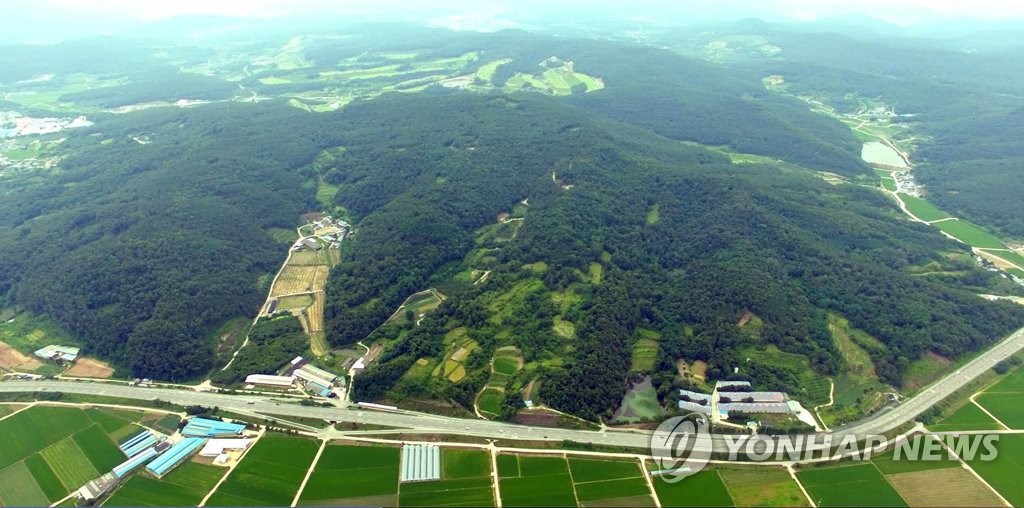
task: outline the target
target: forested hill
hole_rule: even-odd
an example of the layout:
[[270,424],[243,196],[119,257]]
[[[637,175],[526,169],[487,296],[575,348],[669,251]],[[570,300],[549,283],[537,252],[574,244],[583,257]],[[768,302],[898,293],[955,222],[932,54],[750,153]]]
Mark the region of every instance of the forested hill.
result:
[[294,171],[310,162],[323,147],[336,145],[329,116],[312,116],[279,102],[268,104],[224,104],[195,109],[160,109],[104,118],[93,127],[67,139],[62,147],[69,155],[53,173],[8,180],[0,205],[0,287],[9,302],[52,317],[87,342],[87,351],[113,361],[135,375],[174,380],[187,379],[206,372],[212,364],[212,345],[207,337],[217,323],[231,317],[252,315],[266,294],[256,278],[277,269],[285,249],[265,232],[268,227],[293,228],[298,215],[314,207],[311,190],[303,187],[304,178]]
[[[363,339],[407,296],[475,262],[480,245],[473,232],[527,198],[524,226],[513,242],[488,254],[489,279],[452,296],[411,332],[384,326],[372,337],[388,345],[381,361],[359,379],[356,398],[382,397],[419,359],[442,359],[450,334],[463,333],[480,345],[473,357],[487,358],[499,346],[518,346],[529,361],[551,362],[542,386],[545,403],[590,418],[610,412],[624,392],[633,334],[640,328],[657,330],[662,336],[658,373],[671,384],[679,358],[707,361],[709,378],[722,379],[743,362],[742,349],[765,344],[808,356],[815,371],[830,374],[842,364],[824,317],[829,310],[847,316],[852,324],[883,341],[871,351],[880,378],[897,385],[909,363],[928,350],[954,357],[976,349],[1024,323],[1024,308],[983,301],[964,289],[927,282],[904,271],[907,266],[943,262],[941,251],[963,251],[962,247],[900,217],[883,194],[853,185],[832,186],[808,173],[783,172],[773,166],[737,167],[713,152],[676,143],[648,131],[605,120],[545,97],[528,95],[483,97],[458,94],[429,98],[388,96],[347,110],[346,152],[329,176],[341,189],[338,202],[364,215],[358,237],[328,285],[330,339],[339,345]],[[795,373],[785,369],[745,372],[761,385],[800,391]],[[409,395],[422,396],[425,389],[466,404],[472,381],[445,386],[409,388]],[[759,339],[741,333],[736,324],[744,312],[754,312],[765,324]],[[554,320],[571,322],[577,333],[569,339],[551,333]],[[554,304],[567,293],[584,294],[582,301],[568,307]],[[594,270],[604,275],[596,285],[580,284]]]

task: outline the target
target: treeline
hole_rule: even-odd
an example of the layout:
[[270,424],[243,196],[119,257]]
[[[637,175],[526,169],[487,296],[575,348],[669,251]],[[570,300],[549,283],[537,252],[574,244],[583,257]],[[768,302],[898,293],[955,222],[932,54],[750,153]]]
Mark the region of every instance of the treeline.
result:
[[220,386],[230,386],[243,382],[248,374],[272,374],[296,356],[304,355],[308,348],[309,340],[297,318],[289,315],[272,318],[262,318],[248,331],[249,344],[240,350],[226,370],[215,371],[211,376],[211,381]]

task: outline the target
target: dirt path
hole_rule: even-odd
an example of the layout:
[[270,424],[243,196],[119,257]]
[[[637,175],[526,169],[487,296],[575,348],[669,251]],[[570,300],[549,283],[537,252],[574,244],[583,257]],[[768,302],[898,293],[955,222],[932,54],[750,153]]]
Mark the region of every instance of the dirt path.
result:
[[311,463],[304,478],[297,491],[290,505],[292,507],[297,506],[301,495],[304,489],[315,469],[315,467],[328,443],[328,440],[323,440],[319,448],[317,453]]
[[975,393],[969,398],[970,402],[987,415],[995,422],[999,425],[1005,430],[1013,430],[1000,420],[993,414],[979,403],[976,400],[976,398],[979,393]]
[[787,465],[786,469],[795,483],[796,483],[812,508],[816,508],[817,506],[815,502],[799,480],[792,465]]
[[826,404],[815,406],[813,410],[824,430],[828,431],[829,429],[821,416],[818,412],[818,409],[822,407],[831,407],[834,403],[834,387],[835,387],[833,379],[829,377],[830,387],[829,402]]

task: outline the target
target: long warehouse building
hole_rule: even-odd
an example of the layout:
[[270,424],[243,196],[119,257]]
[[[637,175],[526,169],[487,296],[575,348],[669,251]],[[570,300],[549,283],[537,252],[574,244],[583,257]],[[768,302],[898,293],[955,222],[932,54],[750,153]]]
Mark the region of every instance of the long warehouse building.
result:
[[405,445],[402,450],[401,482],[436,480],[440,479],[441,472],[440,463],[440,452],[437,445]]
[[116,467],[114,467],[112,471],[117,478],[122,478],[129,473],[152,459],[158,455],[158,453],[154,448],[150,447],[130,458]]
[[200,438],[193,437],[186,438],[174,445],[146,467],[147,471],[160,478],[177,465],[186,459],[201,446],[206,442],[206,438]]
[[197,417],[192,417],[181,431],[181,435],[195,437],[211,437],[234,436],[240,435],[245,429],[245,425],[225,422]]

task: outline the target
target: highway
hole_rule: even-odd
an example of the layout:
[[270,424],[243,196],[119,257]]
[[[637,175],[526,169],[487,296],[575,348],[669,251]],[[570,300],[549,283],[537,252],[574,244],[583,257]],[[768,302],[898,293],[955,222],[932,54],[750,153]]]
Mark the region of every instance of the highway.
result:
[[[271,415],[291,416],[388,426],[428,433],[453,434],[502,439],[541,440],[570,440],[583,443],[641,448],[649,448],[649,434],[645,432],[597,431],[535,427],[483,420],[448,417],[408,411],[386,412],[330,407],[310,407],[284,402],[276,402],[268,396],[222,394],[181,389],[151,388],[116,384],[50,380],[38,381],[13,380],[0,382],[0,392],[25,392],[46,391],[147,400],[159,399],[181,405],[218,406],[222,409],[255,412]],[[998,363],[1024,348],[1024,329],[1021,329],[958,369],[932,384],[913,397],[894,407],[852,424],[834,429],[829,433],[834,447],[844,436],[852,434],[860,436],[883,433],[901,426],[962,387]],[[711,435],[713,452],[728,452],[724,435]],[[818,434],[816,440],[807,446],[808,451],[827,449],[822,434]]]

